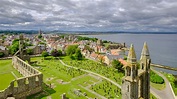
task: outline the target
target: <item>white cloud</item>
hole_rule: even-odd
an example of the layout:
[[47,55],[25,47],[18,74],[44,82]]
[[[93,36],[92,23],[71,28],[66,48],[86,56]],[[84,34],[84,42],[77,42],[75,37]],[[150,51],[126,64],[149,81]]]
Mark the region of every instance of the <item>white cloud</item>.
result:
[[0,29],[37,29],[50,30],[54,29],[63,30],[99,30],[128,31],[177,31],[177,2],[176,0],[130,0],[128,2],[124,0],[27,0],[1,0],[0,7]]

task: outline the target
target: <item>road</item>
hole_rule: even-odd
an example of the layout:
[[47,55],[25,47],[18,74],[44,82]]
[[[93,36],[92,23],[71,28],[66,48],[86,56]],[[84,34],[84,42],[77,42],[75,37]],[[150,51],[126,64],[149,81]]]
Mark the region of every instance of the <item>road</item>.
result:
[[158,90],[152,87],[151,88],[152,91],[159,96],[160,99],[176,99],[173,91],[170,83],[164,75],[159,72],[155,71],[156,70],[150,69],[153,71],[163,78],[165,81],[166,86],[165,89],[161,90]]

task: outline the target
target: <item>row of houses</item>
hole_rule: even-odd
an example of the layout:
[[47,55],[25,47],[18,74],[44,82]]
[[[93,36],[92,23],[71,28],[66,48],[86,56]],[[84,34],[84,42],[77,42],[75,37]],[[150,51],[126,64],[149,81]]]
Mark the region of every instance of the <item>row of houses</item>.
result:
[[125,55],[126,55],[126,52],[120,49],[121,48],[113,49],[106,49],[106,48],[103,44],[101,40],[99,40],[96,42],[89,40],[84,40],[78,41],[76,36],[72,35],[68,35],[63,37],[64,36],[56,35],[50,35],[46,34],[48,35],[43,36],[46,41],[47,49],[48,49],[47,51],[49,52],[54,49],[59,50],[66,51],[64,50],[68,47],[66,46],[73,45],[78,45],[78,46],[81,50],[82,55],[86,57],[87,58],[98,61],[102,62],[108,65],[111,65],[111,62],[114,60],[121,60],[119,59],[123,60]]
[[[34,55],[35,54],[40,54],[44,51],[51,52],[51,50],[55,50],[54,49],[63,51],[64,52],[67,47],[67,46],[72,45],[79,45],[77,46],[81,49],[81,53],[87,58],[91,58],[90,59],[106,63],[107,65],[111,65],[112,60],[116,60],[123,59],[126,53],[119,48],[117,48],[117,44],[114,48],[113,46],[109,47],[112,49],[107,49],[104,45],[102,41],[103,40],[97,40],[96,42],[89,40],[83,40],[79,41],[75,35],[68,35],[62,36],[64,35],[47,34],[43,34],[39,33],[42,35],[43,40],[39,39],[36,35],[24,35],[24,39],[28,39],[28,43],[29,43],[33,46],[28,46],[27,49],[32,49]],[[6,39],[3,42],[1,38],[0,41],[0,52],[3,52],[7,57],[9,53],[7,46],[9,46],[11,45],[13,40],[19,37],[17,36],[19,35],[7,35]],[[45,43],[40,43],[43,42]],[[118,46],[120,46],[119,44]],[[115,48],[117,49],[114,49]]]

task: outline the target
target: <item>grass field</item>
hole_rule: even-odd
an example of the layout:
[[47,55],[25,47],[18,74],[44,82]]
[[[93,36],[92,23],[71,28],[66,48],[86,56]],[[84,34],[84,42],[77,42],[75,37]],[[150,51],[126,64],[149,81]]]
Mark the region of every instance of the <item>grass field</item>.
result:
[[[105,80],[104,80],[100,83],[95,85],[90,88],[91,89],[100,94],[106,97],[107,98],[112,98],[121,99],[121,89],[109,82]],[[111,87],[112,86],[114,87]]]
[[124,75],[122,72],[117,72],[119,71],[113,68],[108,66],[104,66],[104,65],[94,61],[87,59],[82,60],[78,61],[79,60],[73,60],[71,59],[67,56],[64,57],[61,57],[62,61],[64,61],[66,64],[80,68],[92,71],[102,75],[108,78],[109,78],[114,81],[118,83],[119,84],[123,83],[122,82],[121,80]]
[[13,68],[12,64],[12,60],[0,60],[0,90],[3,90],[9,86],[11,81],[15,79],[15,78],[12,73],[13,72],[17,77],[21,77],[21,75],[17,70]]
[[[43,73],[43,81],[44,79],[43,88],[43,92],[27,97],[27,99],[56,99],[60,98],[63,93],[66,93],[67,99],[82,99],[93,98],[102,99],[102,97],[108,98],[111,99],[121,99],[121,90],[117,87],[109,82],[99,77],[84,72],[79,69],[70,68],[62,65],[59,60],[52,57],[47,57],[44,61],[42,57],[35,57],[30,60],[34,63],[31,65]],[[112,68],[108,67],[105,66],[91,60],[85,59],[81,61],[72,60],[68,57],[67,56],[65,57],[61,57],[61,58],[66,64],[85,69],[98,73],[111,79],[121,84],[121,78],[123,77],[123,73],[120,73],[116,70]],[[11,60],[0,60],[0,88],[2,89],[6,88],[13,79],[15,79],[11,72],[13,72],[17,77],[21,77],[21,75],[14,69],[13,68],[11,64]],[[156,99],[152,96],[151,94],[151,99]]]
[[[97,94],[94,94],[94,91],[91,91],[91,92],[87,90],[89,88],[86,88],[92,85],[92,84],[96,83],[101,79],[94,76],[83,72],[78,69],[69,68],[64,66],[56,59],[54,59],[51,57],[46,58],[44,61],[42,57],[37,57],[30,59],[34,62],[36,62],[33,66],[42,72],[44,76],[44,83],[45,81],[44,87],[44,91],[41,93],[28,97],[28,99],[44,99],[49,98],[56,99],[62,95],[64,93],[66,93],[67,97],[73,99],[88,99],[83,95],[86,94],[86,96],[90,98],[94,98],[96,97],[100,99],[102,99],[97,96]],[[79,88],[79,92],[77,91]]]

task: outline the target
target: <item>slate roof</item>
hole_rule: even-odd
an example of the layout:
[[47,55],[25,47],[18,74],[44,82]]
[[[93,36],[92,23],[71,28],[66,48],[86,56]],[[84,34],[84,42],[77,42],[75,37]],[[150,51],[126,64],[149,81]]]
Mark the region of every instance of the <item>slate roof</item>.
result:
[[115,60],[125,57],[123,55],[106,55],[109,60],[112,60],[117,59]]

